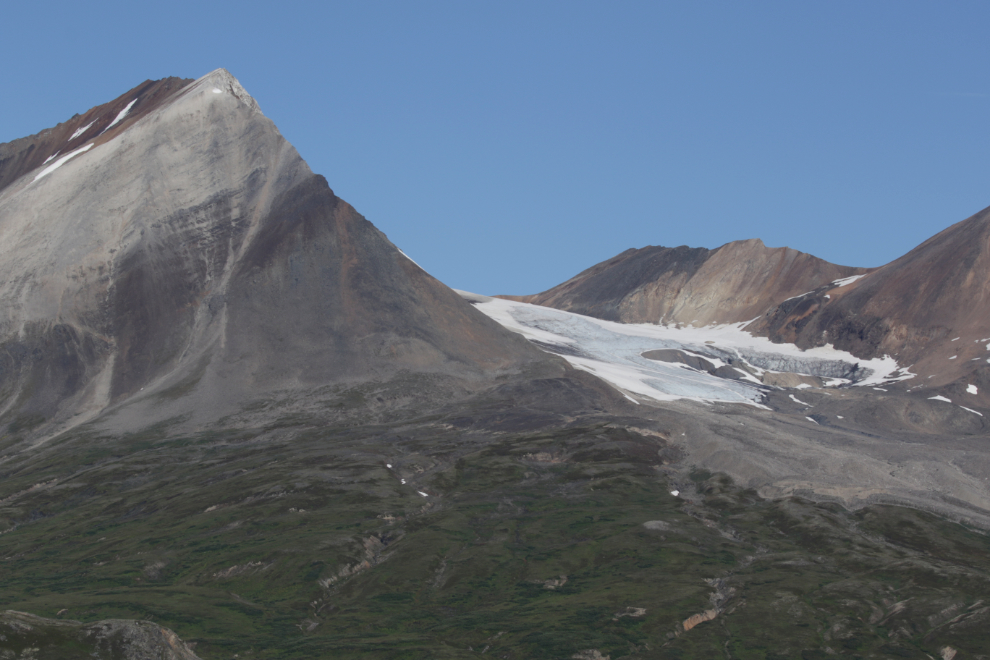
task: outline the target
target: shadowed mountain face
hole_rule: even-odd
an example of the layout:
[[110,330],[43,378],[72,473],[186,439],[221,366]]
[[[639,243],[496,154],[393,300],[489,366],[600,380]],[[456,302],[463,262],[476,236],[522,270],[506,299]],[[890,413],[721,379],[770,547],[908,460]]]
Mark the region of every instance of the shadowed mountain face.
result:
[[609,320],[631,323],[729,323],[753,320],[778,301],[807,292],[834,280],[864,273],[867,269],[838,266],[789,248],[768,248],[758,239],[730,243],[714,250],[682,246],[677,248],[651,247],[628,250],[579,274],[566,282],[540,294],[509,298]]
[[[405,369],[469,382],[516,371],[531,363],[553,364],[550,357],[482,315],[404,256],[384,235],[332,192],[324,178],[314,175],[234,78],[220,69],[191,84],[173,79],[143,85],[114,102],[31,138],[1,146],[0,184],[0,375],[0,415],[24,425],[52,419],[74,425],[122,402],[166,392],[168,414],[219,415],[267,392],[391,378]],[[149,403],[134,415],[145,423],[155,416]]]

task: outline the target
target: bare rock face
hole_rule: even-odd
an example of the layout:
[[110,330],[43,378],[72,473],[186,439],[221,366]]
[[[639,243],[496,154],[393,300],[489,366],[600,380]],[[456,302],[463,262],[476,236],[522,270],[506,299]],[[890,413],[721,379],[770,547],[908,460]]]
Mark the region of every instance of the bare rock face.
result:
[[150,622],[118,619],[100,621],[90,624],[83,624],[77,621],[44,618],[23,612],[8,610],[0,614],[0,658],[95,658],[99,660],[199,660],[197,655],[172,631]]
[[867,272],[867,269],[838,266],[789,248],[767,248],[759,239],[731,242],[717,249],[649,247],[629,250],[589,269],[560,285],[542,293],[513,299],[610,320],[631,323],[728,323],[753,320],[781,300],[807,292],[837,279]]
[[914,365],[910,371],[933,377],[928,384],[935,386],[965,378],[967,383],[959,393],[961,400],[977,403],[990,386],[990,351],[986,348],[990,342],[990,208],[942,231],[902,257],[843,287],[820,292],[801,300],[782,303],[750,328],[777,341],[795,342],[801,347],[830,343],[864,358],[886,354],[895,355],[900,363]]
[[[482,315],[404,256],[383,234],[333,193],[323,178],[313,173],[238,82],[222,68],[192,83],[171,79],[143,85],[128,95],[40,135],[0,147],[0,359],[0,417],[26,427],[41,423],[75,425],[124,402],[165,391],[202,415],[220,415],[265,392],[389,378],[405,370],[447,376],[469,381],[517,371],[533,363],[552,364],[546,355]],[[181,414],[184,406],[173,403],[169,414]]]
[[585,271],[565,283],[537,295],[508,298],[621,322],[705,324],[749,321],[746,331],[805,348],[830,344],[864,359],[890,355],[919,377],[904,386],[942,387],[940,396],[964,406],[986,406],[990,396],[990,208],[934,236],[904,256],[878,269],[840,267],[788,248],[768,249],[758,240],[732,242],[717,249],[652,247],[627,251]]
[[194,81],[190,79],[167,78],[159,81],[148,80],[110,102],[93,108],[81,115],[77,115],[53,128],[44,130],[35,135],[0,144],[0,191],[22,176],[50,164],[90,143],[97,145],[107,143],[140,119],[159,107],[180,90]]

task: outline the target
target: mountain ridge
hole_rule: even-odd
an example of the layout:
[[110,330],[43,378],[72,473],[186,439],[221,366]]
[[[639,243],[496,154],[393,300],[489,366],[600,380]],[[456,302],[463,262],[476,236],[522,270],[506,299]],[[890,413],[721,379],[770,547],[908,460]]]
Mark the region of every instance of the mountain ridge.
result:
[[[561,284],[537,295],[500,297],[626,323],[706,325],[746,322],[745,330],[778,343],[792,343],[803,349],[831,345],[865,360],[891,355],[904,367],[913,369],[932,386],[948,386],[947,394],[968,393],[966,400],[986,406],[990,383],[987,348],[990,337],[990,209],[986,209],[947,228],[898,259],[876,269],[838,266],[788,248],[766,248],[759,239],[731,242],[715,249],[650,247],[629,250],[589,268]],[[897,387],[911,388],[919,383],[905,382]]]
[[0,192],[23,174],[49,162],[57,156],[71,153],[88,142],[103,143],[114,138],[139,119],[152,112],[195,80],[170,77],[159,80],[147,80],[111,101],[94,107],[89,110],[53,127],[42,130],[35,134],[0,144]]
[[563,283],[539,294],[501,297],[627,323],[733,323],[751,320],[763,313],[773,301],[799,295],[833,280],[866,273],[869,269],[833,265],[811,255],[787,248],[767,248],[759,238],[729,242],[715,249],[653,246],[629,250],[584,271]]
[[[867,363],[842,351],[779,346],[739,329],[756,314],[782,321],[777,330],[813,344],[815,314],[871,289],[874,271],[842,267],[752,239],[709,251],[681,247],[634,250],[573,284],[599,313],[657,315],[675,325],[644,327],[452,291],[415,264],[308,167],[232,75],[220,69],[161,95],[157,104],[127,95],[58,129],[61,142],[7,149],[20,172],[0,193],[0,597],[13,610],[0,617],[0,657],[176,656],[218,658],[410,657],[660,658],[869,656],[927,658],[987,654],[990,504],[990,408],[973,409],[978,383],[958,381],[942,388],[889,357]],[[971,227],[927,247],[903,269],[913,275],[968,247],[976,250],[959,267],[961,291],[983,257]],[[878,279],[918,286],[894,268]],[[733,325],[696,327],[728,317]],[[844,324],[862,308],[850,302]]]
[[[139,424],[156,415],[219,416],[268,391],[392,377],[403,370],[437,374],[467,383],[541,363],[559,372],[561,364],[479,313],[403,255],[381,232],[335,195],[323,177],[315,175],[233,76],[221,68],[191,83],[151,82],[74,119],[36,141],[19,144],[5,171],[17,173],[0,194],[0,417],[75,425],[135,397],[146,400],[129,417]],[[78,154],[45,174],[43,153],[59,153],[58,135]],[[120,104],[109,133],[95,124],[74,139],[68,132],[94,116],[107,118]],[[148,404],[151,393],[173,392],[165,403]],[[78,139],[92,146],[79,152]]]
[[990,339],[990,207],[941,231],[904,255],[835,292],[823,291],[795,303],[778,305],[751,327],[775,341],[793,342],[802,347],[830,343],[864,357],[888,353],[934,377],[934,384],[942,385],[971,374],[977,379],[976,386],[984,390],[990,385],[989,352],[985,340]]

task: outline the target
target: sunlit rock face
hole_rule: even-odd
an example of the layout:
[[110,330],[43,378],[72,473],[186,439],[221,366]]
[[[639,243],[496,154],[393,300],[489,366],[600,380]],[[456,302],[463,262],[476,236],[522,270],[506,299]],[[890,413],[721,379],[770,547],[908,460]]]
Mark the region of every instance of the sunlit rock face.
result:
[[[757,239],[732,242],[716,249],[651,247],[632,249],[588,269],[560,285],[539,294],[506,298],[619,322],[693,326],[746,322],[745,331],[805,349],[830,345],[865,361],[891,356],[933,387],[944,387],[972,404],[988,405],[983,393],[990,390],[990,215],[990,208],[941,232],[902,257],[881,267],[872,269],[838,266],[788,248],[768,248]],[[791,371],[795,365],[766,363],[765,368]]]
[[310,169],[234,77],[221,68],[194,82],[174,80],[148,84],[45,133],[0,147],[5,156],[0,201],[0,414],[29,423],[45,420],[75,424],[134,397],[165,391],[170,414],[194,408],[197,415],[218,415],[263,392],[390,377],[405,370],[466,379],[516,371],[531,362],[551,359],[520,338],[490,321],[408,259]]
[[751,320],[761,315],[772,305],[787,298],[803,294],[837,279],[865,273],[867,269],[839,266],[789,248],[768,248],[758,239],[731,242],[713,250],[683,246],[675,248],[652,246],[640,249],[631,249],[586,270],[567,281],[543,293],[512,299],[626,323],[681,323],[690,324],[733,323]]
[[821,291],[805,299],[783,302],[766,315],[751,328],[778,341],[794,342],[802,346],[820,345],[828,342],[864,357],[886,354],[896,355],[902,363],[915,365],[914,371],[926,377],[933,376],[930,385],[943,385],[959,380],[959,393],[972,403],[989,401],[970,389],[987,389],[990,382],[990,208],[942,231],[900,258],[843,287]]

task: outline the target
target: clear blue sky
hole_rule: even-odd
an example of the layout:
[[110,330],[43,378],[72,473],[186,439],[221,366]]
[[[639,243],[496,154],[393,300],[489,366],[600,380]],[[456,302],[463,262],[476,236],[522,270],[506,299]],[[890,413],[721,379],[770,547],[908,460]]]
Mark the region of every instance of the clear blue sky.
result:
[[749,2],[461,1],[453,2],[92,2],[8,3],[3,12],[0,142],[37,132],[119,95],[144,80],[169,76],[198,77],[221,65],[234,73],[316,172],[415,260],[448,285],[485,293],[539,292],[627,248],[651,245],[716,247],[728,241],[756,237],[773,247],[786,245],[846,265],[877,266],[894,259],[935,233],[990,205],[990,2]]

